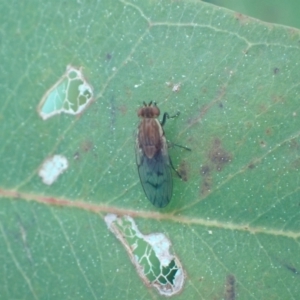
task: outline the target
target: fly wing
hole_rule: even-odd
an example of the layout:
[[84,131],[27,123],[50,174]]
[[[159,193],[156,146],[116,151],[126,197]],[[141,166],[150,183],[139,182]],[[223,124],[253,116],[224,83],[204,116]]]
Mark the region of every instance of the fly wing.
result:
[[165,207],[170,201],[172,196],[172,187],[173,189],[172,175],[169,156],[165,147],[160,151],[157,152],[152,158],[148,158],[137,145],[136,156],[139,175],[142,186],[147,197],[154,206],[161,208]]

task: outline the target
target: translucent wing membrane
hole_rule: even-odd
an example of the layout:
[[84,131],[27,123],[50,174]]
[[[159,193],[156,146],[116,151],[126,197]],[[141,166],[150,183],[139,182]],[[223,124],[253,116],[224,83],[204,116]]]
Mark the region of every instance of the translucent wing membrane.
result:
[[172,175],[169,157],[167,152],[162,151],[158,151],[152,158],[148,158],[137,145],[136,153],[137,163],[140,180],[143,187],[145,193],[147,197],[154,206],[161,208],[165,207],[170,201],[172,196],[172,187],[173,189]]

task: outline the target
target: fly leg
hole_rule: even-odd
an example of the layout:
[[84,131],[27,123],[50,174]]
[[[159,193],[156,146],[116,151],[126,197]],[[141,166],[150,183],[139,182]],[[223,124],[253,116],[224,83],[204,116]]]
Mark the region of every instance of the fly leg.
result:
[[[166,122],[167,119],[171,118],[175,118],[179,116],[180,114],[180,112],[177,112],[175,115],[171,116],[167,113],[164,113],[163,118],[161,122],[161,126],[163,127]],[[175,146],[182,148],[186,150],[191,151],[191,149],[187,147],[182,146],[177,144],[168,142],[168,147]],[[178,171],[175,168],[170,157],[169,156],[169,161],[172,168],[178,176],[178,177],[182,179],[182,177]]]
[[175,115],[171,116],[167,113],[164,113],[163,118],[161,122],[161,126],[163,127],[167,119],[171,118],[175,118],[179,116],[180,114],[180,112],[177,112]]
[[184,149],[188,151],[191,151],[191,149],[187,147],[174,143],[170,142],[168,142],[168,147],[170,148],[174,146]]
[[[176,146],[180,148],[182,148],[188,151],[191,151],[191,149],[187,147],[183,146],[173,143],[168,142],[168,147]],[[170,157],[169,158],[170,165],[175,172],[178,176],[178,177],[182,179],[182,176],[180,174],[175,168]]]
[[175,168],[170,157],[169,156],[169,161],[172,168],[180,179],[182,179],[182,176],[180,174]]
[[[180,114],[180,112],[177,112],[175,115],[171,116],[167,113],[164,113],[163,118],[161,122],[161,126],[163,127],[167,119],[171,118],[175,118],[179,116]],[[186,150],[191,151],[191,149],[187,147],[179,145],[179,144],[172,143],[168,141],[168,147],[176,146],[180,148],[182,148]]]

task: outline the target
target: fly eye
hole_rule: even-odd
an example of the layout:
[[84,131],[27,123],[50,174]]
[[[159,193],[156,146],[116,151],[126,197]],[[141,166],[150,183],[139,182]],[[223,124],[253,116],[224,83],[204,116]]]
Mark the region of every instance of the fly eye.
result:
[[137,113],[138,117],[143,117],[144,113],[144,109],[142,108],[140,108]]
[[154,106],[152,109],[153,114],[156,118],[157,117],[160,115],[160,111],[158,107]]

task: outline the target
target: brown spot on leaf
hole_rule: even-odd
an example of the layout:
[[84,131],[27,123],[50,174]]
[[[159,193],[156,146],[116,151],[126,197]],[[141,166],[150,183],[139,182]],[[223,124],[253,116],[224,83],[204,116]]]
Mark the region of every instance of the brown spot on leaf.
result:
[[106,60],[111,60],[112,58],[112,54],[108,53],[106,55]]
[[292,139],[291,139],[289,143],[289,147],[290,149],[298,151],[300,147],[298,141],[294,138]]
[[266,134],[268,135],[272,135],[273,131],[272,128],[268,127],[265,131]]
[[259,106],[259,112],[260,114],[265,113],[268,111],[268,107],[265,105],[263,104]]
[[227,275],[225,284],[224,299],[227,300],[235,300],[236,298],[236,283],[235,276],[231,274]]
[[80,156],[80,153],[79,152],[75,152],[73,155],[73,159],[75,160],[79,160]]
[[273,95],[271,99],[273,103],[279,103],[284,104],[285,102],[285,98],[283,96]]
[[249,21],[249,17],[247,17],[247,16],[240,13],[235,13],[235,19],[242,25],[247,24]]
[[280,70],[280,69],[276,67],[276,68],[273,69],[273,71],[274,75],[278,74]]
[[247,121],[245,124],[245,126],[247,129],[251,129],[253,127],[253,123],[251,121]]
[[288,264],[284,264],[284,267],[291,272],[296,275],[299,275],[299,271],[292,265]]
[[119,106],[118,108],[122,115],[126,115],[127,111],[127,106],[123,105]]
[[200,168],[200,174],[203,178],[201,185],[201,189],[200,191],[201,195],[206,195],[211,191],[212,181],[212,177],[210,171],[210,169],[208,165],[205,165]]
[[262,140],[259,142],[261,147],[264,148],[266,147],[266,145],[265,141]]
[[293,262],[288,262],[279,258],[276,258],[275,256],[275,260],[282,266],[287,270],[293,274],[294,275],[295,275],[299,276],[300,274],[300,273],[299,269],[295,266]]
[[90,141],[86,140],[82,142],[80,146],[81,151],[85,152],[89,152],[93,147],[93,143]]
[[210,169],[208,165],[205,165],[201,167],[200,172],[202,176],[206,176],[210,174]]
[[291,165],[292,169],[299,170],[300,168],[300,158],[299,158],[295,160],[291,163]]
[[212,185],[212,177],[210,176],[206,177],[204,178],[206,179],[202,182],[201,189],[201,195],[203,195],[203,196],[208,194],[209,193],[210,193]]
[[209,153],[209,158],[211,162],[215,165],[215,169],[218,171],[222,171],[224,165],[230,162],[231,162],[232,158],[231,154],[223,149],[221,143],[221,139],[220,141],[217,137],[213,142],[212,146]]
[[248,170],[249,169],[251,170],[255,168],[255,164],[252,162],[250,162],[248,166]]
[[189,166],[186,161],[182,161],[179,166],[177,172],[178,170],[179,175],[180,175],[182,180],[184,181],[188,181],[189,177]]
[[205,93],[203,94],[207,93],[208,90],[204,85],[201,89],[201,93]]

